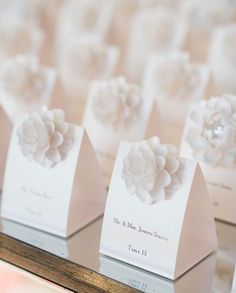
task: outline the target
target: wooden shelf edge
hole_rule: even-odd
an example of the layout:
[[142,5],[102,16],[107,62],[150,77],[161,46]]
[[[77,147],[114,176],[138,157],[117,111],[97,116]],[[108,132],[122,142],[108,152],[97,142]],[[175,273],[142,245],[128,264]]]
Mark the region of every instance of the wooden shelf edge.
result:
[[10,263],[43,278],[59,285],[74,292],[87,293],[116,292],[125,292],[130,293],[141,292],[116,281],[112,280],[93,271],[66,260],[35,247],[13,238],[2,233],[0,233],[0,259]]

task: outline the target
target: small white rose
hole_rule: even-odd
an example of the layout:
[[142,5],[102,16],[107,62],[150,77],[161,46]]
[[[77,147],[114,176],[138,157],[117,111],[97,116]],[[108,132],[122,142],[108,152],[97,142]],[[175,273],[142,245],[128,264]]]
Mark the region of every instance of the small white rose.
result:
[[127,157],[124,159],[122,173],[122,177],[130,194],[138,197],[144,204],[153,204],[165,199],[167,195],[170,195],[180,187],[180,179],[177,172],[179,169],[180,163],[177,157],[177,151],[176,146],[160,144],[160,140],[156,137],[151,138],[151,139],[134,144],[131,148]]
[[11,17],[9,18],[3,18],[0,22],[0,54],[4,57],[11,57],[15,56],[19,54],[27,54],[36,53],[41,45],[42,39],[42,33],[39,29],[32,25],[32,23],[16,17]]
[[213,165],[222,167],[231,168],[236,166],[236,96],[230,95],[224,95],[220,97],[213,97],[207,101],[203,101],[198,104],[197,109],[194,109],[190,114],[190,118],[193,124],[190,128],[187,134],[186,139],[192,149],[193,156],[200,161]]
[[154,83],[155,83],[158,92],[163,99],[177,98],[178,99],[186,99],[193,94],[199,84],[200,75],[196,67],[190,64],[188,55],[183,55],[173,53],[164,57],[160,59],[152,74]]
[[1,70],[0,81],[0,86],[3,94],[9,98],[17,99],[16,102],[21,102],[32,103],[40,101],[51,88],[48,78],[49,76],[49,70],[41,66],[39,66],[37,58],[19,55],[5,62]]
[[78,77],[86,80],[90,80],[90,81],[95,79],[100,78],[105,74],[109,60],[111,47],[105,43],[101,42],[100,40],[95,37],[88,37],[83,39],[79,42],[69,48],[64,60],[64,64],[67,70],[71,71],[71,73],[74,77]]
[[23,122],[19,128],[17,132],[19,143],[23,154],[30,159],[35,161],[42,165],[42,166],[50,168],[54,166],[58,163],[66,158],[67,154],[72,147],[73,143],[73,127],[64,121],[64,112],[59,109],[55,109],[50,111],[45,108],[39,113],[35,112],[28,115]]
[[114,130],[120,130],[130,126],[132,122],[138,119],[141,109],[143,100],[143,96],[141,91],[138,86],[131,84],[127,83],[124,77],[118,77],[118,78],[109,80],[105,82],[98,83],[92,94],[93,104],[92,103],[93,109],[94,117],[103,125],[108,128]]

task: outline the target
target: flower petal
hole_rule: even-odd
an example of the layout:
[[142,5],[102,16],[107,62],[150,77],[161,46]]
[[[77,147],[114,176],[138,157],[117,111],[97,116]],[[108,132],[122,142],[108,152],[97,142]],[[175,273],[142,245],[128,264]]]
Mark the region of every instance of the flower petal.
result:
[[62,120],[63,121],[65,117],[64,112],[63,110],[59,109],[55,109],[51,112],[53,112],[54,120]]
[[45,153],[47,154],[45,154],[48,159],[55,163],[59,162],[61,160],[61,156],[60,153],[57,148],[51,148]]
[[51,146],[57,148],[55,147],[59,147],[63,142],[63,137],[61,133],[60,135],[60,133],[56,131],[53,135],[53,136],[51,140]]
[[178,160],[177,159],[173,157],[170,157],[166,159],[166,161],[165,168],[167,172],[171,175],[175,173],[178,169],[180,164]]
[[156,180],[157,180],[158,183],[159,181],[160,186],[166,187],[167,186],[171,183],[171,177],[165,169],[163,169],[158,175]]
[[60,132],[63,136],[67,131],[68,129],[68,124],[63,121],[55,121],[55,127],[56,131]]

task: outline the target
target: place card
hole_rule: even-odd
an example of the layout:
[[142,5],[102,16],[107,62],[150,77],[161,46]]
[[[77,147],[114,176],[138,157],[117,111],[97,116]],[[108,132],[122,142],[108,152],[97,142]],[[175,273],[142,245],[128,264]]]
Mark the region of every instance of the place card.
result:
[[36,25],[31,22],[26,20],[22,17],[17,17],[14,15],[9,15],[6,17],[2,17],[0,20],[0,64],[7,58],[13,57],[19,54],[24,54],[37,55],[42,46],[43,36],[42,32]]
[[83,120],[83,125],[86,129],[97,154],[108,186],[109,183],[117,151],[121,140],[125,139],[132,141],[140,140],[153,135],[158,135],[162,137],[164,134],[164,125],[161,124],[157,107],[155,101],[150,96],[145,96],[137,85],[126,82],[128,81],[123,77],[118,77],[102,82],[97,82],[93,83],[90,90]]
[[3,217],[64,237],[67,237],[93,220],[102,215],[104,208],[106,194],[102,176],[97,161],[96,157],[87,135],[83,128],[69,124],[64,121],[64,114],[62,110],[56,109],[51,111],[44,109],[40,112],[33,112],[24,117],[20,117],[15,123],[11,140],[4,180],[1,211]]
[[95,1],[91,0],[84,0],[80,1],[67,1],[62,4],[59,16],[57,31],[57,45],[59,50],[63,49],[74,40],[82,37],[87,34],[95,34],[100,35],[102,39],[106,39],[108,32],[112,19],[115,8],[115,2],[113,1],[99,0]]
[[137,143],[122,142],[120,146],[115,164],[108,195],[105,211],[100,246],[100,253],[125,262],[173,280],[177,278],[212,252],[217,246],[217,242],[214,219],[212,213],[210,201],[207,190],[201,170],[197,162],[178,157],[176,148],[172,145],[162,145],[156,136],[148,140]]
[[203,260],[189,271],[175,281],[169,280],[157,275],[138,268],[103,255],[100,258],[101,265],[100,272],[104,275],[110,278],[125,284],[131,287],[139,290],[143,292],[152,293],[179,293],[188,292],[191,287],[191,293],[207,292],[211,292],[214,275],[215,271],[216,263],[216,253],[211,253],[207,258]]
[[132,24],[130,41],[128,47],[126,62],[126,73],[129,77],[131,79],[136,82],[140,82],[143,77],[143,73],[146,67],[147,59],[153,54],[165,54],[182,48],[186,35],[186,29],[187,29],[184,18],[181,18],[176,12],[176,10],[165,7],[157,7],[150,7],[139,11],[134,18]]
[[236,113],[236,96],[228,95],[224,95],[219,97],[213,97],[208,100],[193,104],[190,110],[185,126],[180,151],[180,155],[188,158],[192,158],[198,160],[202,168],[213,204],[214,212],[215,217],[222,220],[236,224],[236,216],[235,212],[236,204],[236,184],[235,180],[236,172],[236,121],[235,117]]
[[144,93],[148,96],[150,96],[156,99],[159,107],[162,120],[168,126],[167,130],[168,140],[172,143],[178,144],[181,136],[188,110],[192,102],[197,101],[204,98],[208,83],[209,77],[209,72],[206,65],[191,63],[189,54],[185,52],[171,52],[173,53],[162,55],[154,55],[150,57],[147,66],[146,73],[144,76],[143,83]]
[[193,59],[198,62],[206,62],[208,54],[213,33],[221,26],[224,26],[235,21],[236,17],[236,13],[235,4],[233,1],[220,1],[214,2],[213,6],[211,1],[194,1],[184,0],[182,3],[182,15],[186,20],[188,28],[188,32],[185,43],[184,48],[185,50],[189,51]]
[[119,55],[119,49],[106,43],[97,35],[86,35],[68,45],[64,52],[59,57],[59,73],[64,90],[66,94],[65,107],[70,117],[69,117],[73,122],[80,123],[83,115],[90,85],[93,80],[104,80],[111,77],[116,67]]
[[12,124],[8,116],[0,104],[0,191],[1,191],[3,183],[3,178],[5,170],[6,160],[9,146],[10,142],[10,138],[12,129]]
[[17,115],[23,112],[29,112],[39,110],[43,106],[48,106],[51,102],[53,89],[54,89],[56,73],[53,69],[39,65],[39,60],[35,57],[23,55],[19,55],[4,61],[0,69],[0,101],[4,109],[12,121],[13,122]]
[[235,43],[236,35],[236,24],[231,24],[220,27],[216,30],[212,37],[211,45],[210,45],[208,57],[208,61],[210,65],[212,70],[212,74],[214,85],[214,91],[218,93],[236,93],[236,87],[235,83],[236,75],[236,41]]

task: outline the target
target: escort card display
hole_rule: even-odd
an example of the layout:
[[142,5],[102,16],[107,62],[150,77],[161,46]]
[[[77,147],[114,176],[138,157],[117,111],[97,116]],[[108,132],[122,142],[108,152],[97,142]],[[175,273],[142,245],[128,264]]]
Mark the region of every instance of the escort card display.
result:
[[0,101],[3,107],[10,118],[13,121],[19,113],[34,111],[40,109],[44,105],[50,105],[55,82],[55,71],[50,68],[40,66],[37,57],[19,55],[10,59],[9,59],[3,63],[0,72]]
[[228,95],[224,95],[220,97],[213,97],[208,100],[194,104],[190,110],[186,123],[180,150],[181,157],[182,156],[199,160],[208,185],[209,192],[213,202],[215,217],[236,224],[236,215],[235,211],[236,205],[236,184],[235,180],[236,172],[236,96]]
[[159,116],[155,102],[151,97],[144,96],[141,90],[137,85],[128,83],[124,77],[119,77],[102,82],[97,82],[93,84],[90,91],[83,121],[83,125],[87,130],[98,156],[107,184],[109,183],[111,174],[119,144],[122,139],[126,139],[132,141],[141,140],[152,135],[162,135],[163,131],[160,121],[158,118]]
[[10,142],[10,138],[12,129],[12,124],[8,116],[0,104],[0,190],[1,192],[3,182],[3,178],[5,170],[6,160],[9,146]]
[[188,33],[185,44],[184,48],[189,51],[193,59],[198,62],[205,62],[207,58],[209,47],[214,31],[218,29],[220,26],[224,26],[228,23],[230,23],[236,20],[236,16],[235,1],[217,1],[212,0],[206,1],[184,0],[182,3],[182,16],[186,18],[188,25]]
[[80,127],[66,123],[64,120],[64,114],[62,110],[56,109],[51,111],[44,109],[40,112],[33,112],[24,117],[18,118],[14,126],[8,157],[3,188],[2,209],[2,216],[9,219],[64,237],[68,236],[103,214],[105,199],[105,190],[103,181],[96,158],[95,154],[85,131]]
[[175,143],[179,143],[178,139],[181,137],[182,130],[190,106],[192,102],[204,98],[205,93],[208,83],[209,76],[208,69],[206,65],[195,64],[191,63],[189,54],[185,52],[175,52],[165,55],[153,55],[149,60],[143,83],[144,92],[146,96],[150,96],[156,99],[159,107],[163,123],[168,126],[167,129],[168,141]]
[[147,140],[137,143],[131,143],[125,142],[121,143],[116,160],[108,195],[103,223],[100,247],[100,253],[117,259],[171,279],[177,278],[213,251],[217,246],[215,226],[209,197],[201,170],[197,162],[178,157],[176,146],[161,144],[157,137],[153,137]]
[[143,270],[108,257],[102,255],[100,258],[101,265],[100,272],[104,275],[110,278],[118,281],[143,292],[152,293],[178,293],[189,292],[189,288],[191,288],[191,293],[207,292],[211,292],[214,275],[216,264],[216,253],[212,253],[212,254],[195,266],[189,271],[175,281],[171,281],[162,277]]

